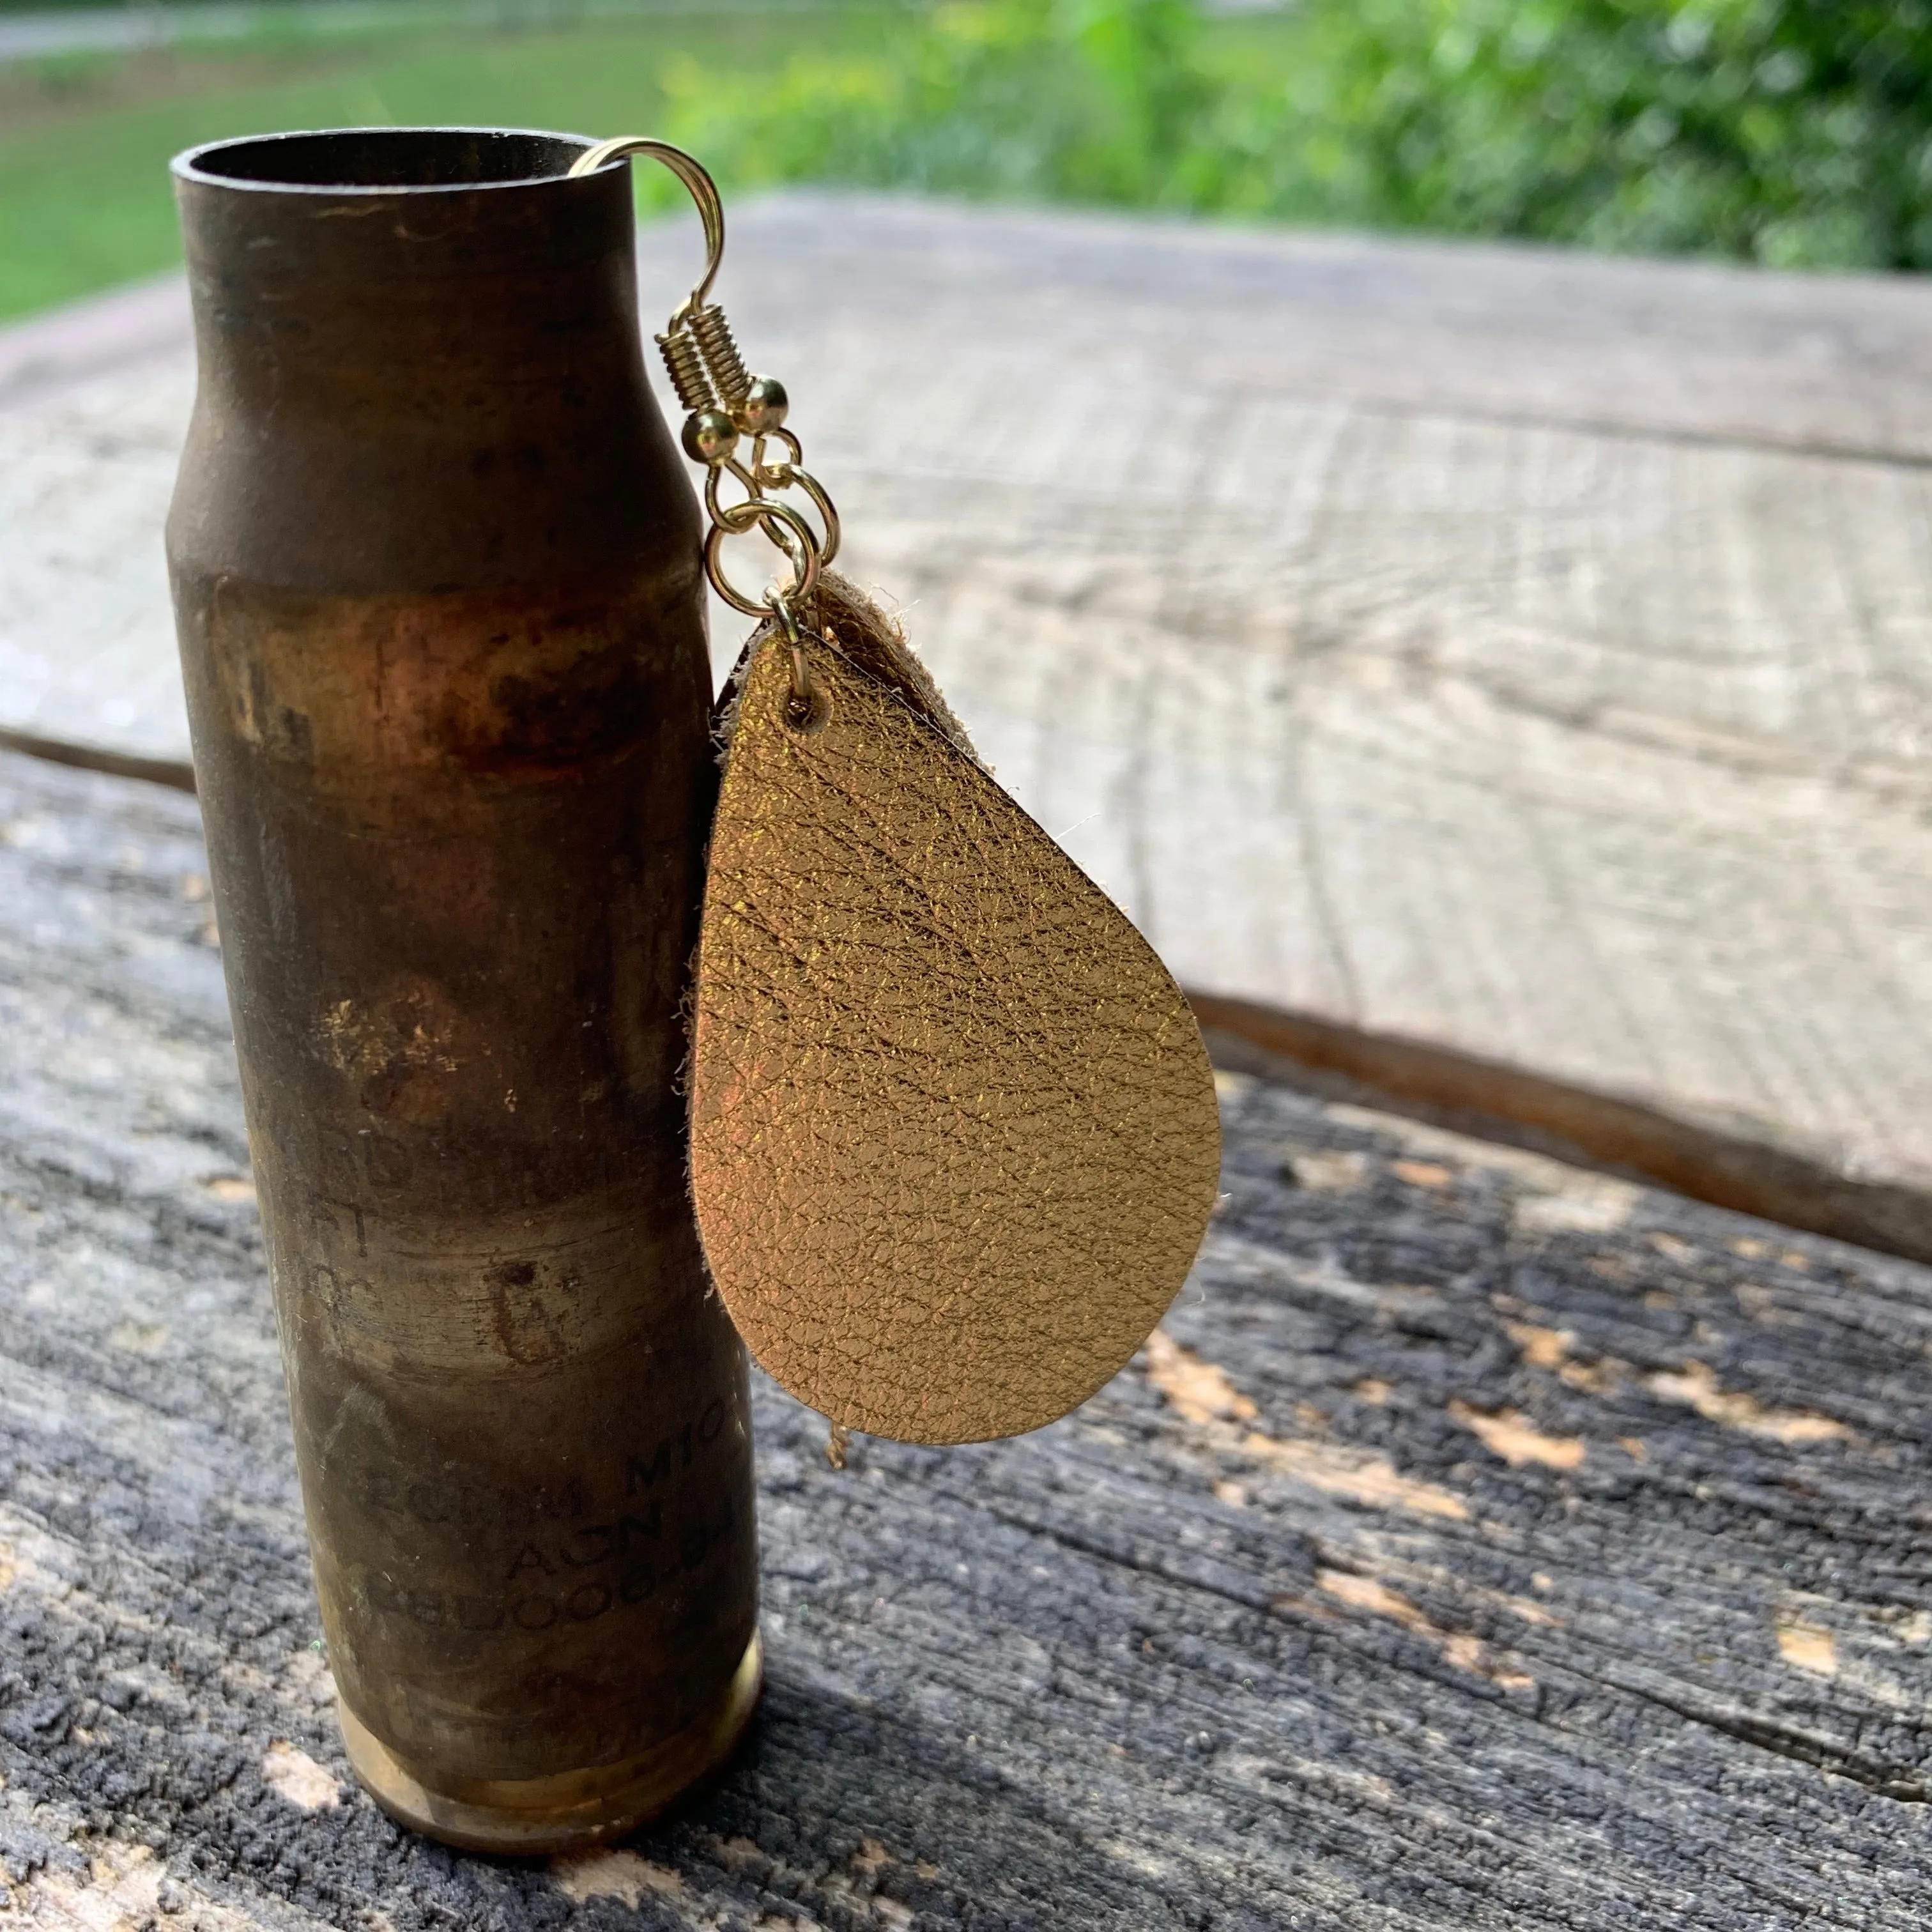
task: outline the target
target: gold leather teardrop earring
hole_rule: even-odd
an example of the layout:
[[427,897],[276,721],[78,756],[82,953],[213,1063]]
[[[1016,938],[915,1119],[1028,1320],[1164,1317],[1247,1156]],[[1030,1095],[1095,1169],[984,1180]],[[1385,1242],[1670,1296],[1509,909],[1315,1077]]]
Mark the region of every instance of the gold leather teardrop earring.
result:
[[[590,151],[574,172],[640,152],[670,166],[698,202],[710,253],[706,275],[658,340],[686,410],[685,448],[706,468],[707,573],[724,600],[760,620],[718,709],[724,766],[711,842],[693,993],[689,1088],[690,1176],[698,1222],[716,1288],[755,1358],[785,1388],[841,1427],[933,1444],[988,1439],[1050,1423],[1096,1392],[1142,1345],[1185,1280],[1217,1196],[1220,1142],[1213,1077],[1196,1022],[1177,986],[1125,916],[993,780],[895,624],[855,586],[830,571],[840,532],[830,496],[802,467],[782,384],[748,374],[710,291],[723,248],[722,207],[705,170],[668,143],[627,137]],[[732,586],[721,566],[723,537],[759,530],[786,554],[789,578],[754,600]]]

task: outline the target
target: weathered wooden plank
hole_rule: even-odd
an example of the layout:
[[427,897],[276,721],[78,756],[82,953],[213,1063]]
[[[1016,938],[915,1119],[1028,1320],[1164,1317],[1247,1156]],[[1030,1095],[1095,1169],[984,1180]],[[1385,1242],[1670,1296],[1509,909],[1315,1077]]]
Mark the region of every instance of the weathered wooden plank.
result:
[[69,389],[88,388],[107,373],[160,365],[177,368],[192,350],[192,326],[184,284],[178,275],[170,274],[113,291],[106,296],[67,304],[0,329],[0,414],[40,408]]
[[[1932,1059],[1912,1044],[1932,991],[1932,832],[1923,735],[1932,707],[1932,502],[1916,436],[1932,292],[1906,282],[1763,276],[1702,268],[796,196],[735,216],[730,301],[754,358],[790,377],[810,457],[845,507],[853,566],[910,604],[914,634],[979,741],[1020,798],[1121,899],[1191,988],[1232,1024],[1257,1010],[1282,1035],[1354,1039],[1352,1070],[1403,1091],[1463,1069],[1462,1108],[1525,1118],[1607,1161],[1846,1236],[1932,1256]],[[154,758],[185,755],[156,539],[188,386],[156,364],[82,380],[73,364],[0,428],[0,726]],[[688,280],[693,238],[678,228],[644,238],[646,313]]]
[[[1924,460],[1932,454],[1931,352],[1926,334],[1932,291],[1910,276],[1789,274],[1712,264],[1624,260],[1568,249],[1311,232],[1143,218],[946,208],[914,197],[859,197],[835,193],[790,195],[740,216],[740,232],[756,237],[757,276],[775,292],[795,273],[810,274],[819,297],[844,309],[860,292],[880,339],[956,320],[962,344],[991,328],[1019,377],[1042,350],[1070,376],[1113,368],[1160,367],[1184,388],[1350,396],[1372,407]],[[924,416],[946,397],[942,368],[906,398]],[[658,257],[671,288],[690,256],[691,244]],[[733,257],[737,288],[752,280],[746,248]],[[1031,398],[1049,419],[1051,391]]]
[[1503,1149],[1229,1076],[1228,1201],[1191,1285],[1148,1354],[1074,1418],[1024,1441],[949,1452],[863,1442],[842,1476],[824,1466],[821,1426],[766,1384],[757,1395],[770,1692],[752,1747],[716,1790],[616,1854],[550,1868],[465,1858],[406,1840],[350,1789],[330,1727],[191,800],[147,787],[0,756],[0,1850],[16,1907],[52,1924],[383,1925],[954,1928],[1916,1928],[1932,1874],[1932,1564],[1925,1547],[1932,1452],[1932,1273]]
[[[1569,250],[1118,218],[964,209],[906,198],[795,193],[736,211],[734,222],[751,244],[732,265],[742,280],[805,267],[822,299],[856,277],[880,323],[892,327],[977,296],[985,319],[1024,351],[1028,313],[1048,340],[1070,339],[1084,359],[1152,358],[1222,388],[1252,382],[1318,397],[1340,393],[1390,408],[1923,460],[1932,458],[1931,293],[1909,276],[1783,274],[1705,263],[1631,261]],[[188,336],[179,284],[164,278],[0,332],[0,410],[22,406],[116,368],[180,352]],[[673,286],[689,276],[681,241],[656,255]],[[1185,337],[1174,335],[1177,305],[1192,317]]]
[[[1756,410],[1770,411],[1780,357],[1828,335],[1844,355],[1821,357],[1846,401],[1886,362],[1870,339],[1794,320],[1804,300],[1853,306],[1874,289],[1534,258],[1332,243],[956,214],[920,242],[916,212],[824,202],[758,241],[762,274],[739,302],[744,334],[775,367],[815,368],[796,415],[847,506],[856,568],[905,598],[920,644],[1004,777],[1132,912],[1192,991],[1363,1036],[1379,1064],[1447,1054],[1540,1082],[1540,1123],[1658,1177],[1700,1186],[1746,1155],[1735,1200],[1861,1238],[1932,1255],[1932,1058],[1901,1047],[1932,995],[1932,864],[1922,746],[1932,640],[1924,478],[1901,464],[1726,442],[1728,418],[1637,410],[1603,434],[1587,382],[1568,412],[1531,393],[1552,364],[1508,329],[1691,359],[1717,341],[1716,303],[1748,347],[1781,303],[1794,332],[1754,371]],[[1300,318],[1327,299],[1367,324],[1364,359],[1306,380]],[[1381,326],[1435,343],[1427,388],[1402,403],[1377,387]],[[1932,290],[1886,287],[1897,316],[1932,311]],[[1594,1130],[1642,1114],[1658,1123],[1649,1140]],[[1484,404],[1482,382],[1529,384],[1506,410]],[[1496,1112],[1497,1082],[1478,1082],[1462,1103]],[[918,399],[879,427],[878,395]]]
[[0,729],[129,756],[187,764],[188,730],[160,536],[194,392],[192,350],[177,340],[171,353],[137,357],[79,380],[72,365],[34,406],[0,410]]

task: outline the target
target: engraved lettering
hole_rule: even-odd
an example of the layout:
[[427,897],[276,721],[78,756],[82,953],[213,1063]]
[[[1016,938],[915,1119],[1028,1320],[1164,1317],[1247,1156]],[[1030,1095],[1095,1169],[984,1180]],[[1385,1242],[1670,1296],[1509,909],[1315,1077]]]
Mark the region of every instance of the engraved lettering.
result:
[[566,1600],[566,1610],[573,1620],[588,1622],[611,1608],[612,1594],[609,1585],[600,1582],[590,1582],[579,1586]]
[[613,1532],[610,1525],[582,1527],[574,1531],[560,1552],[563,1562],[570,1567],[578,1568],[590,1567],[608,1559],[612,1554],[611,1544]]
[[[524,1365],[542,1366],[559,1360],[568,1352],[568,1339],[562,1320],[538,1281],[536,1264],[523,1262],[506,1264],[496,1270],[490,1285],[493,1324],[499,1345],[511,1359]],[[566,1291],[574,1284],[566,1282],[561,1286]]]
[[632,1455],[626,1460],[626,1497],[637,1495],[640,1484],[648,1490],[660,1479],[668,1479],[672,1472],[672,1442],[668,1439],[658,1443],[653,1460],[648,1464],[639,1456]]
[[646,1512],[641,1516],[627,1514],[620,1520],[617,1528],[618,1553],[621,1556],[628,1554],[634,1539],[657,1539],[662,1533],[662,1507],[660,1501],[653,1500]]
[[560,1486],[522,1492],[442,1487],[428,1480],[401,1484],[394,1472],[376,1467],[364,1469],[361,1478],[362,1492],[367,1506],[374,1511],[400,1516],[429,1528],[454,1526],[472,1527],[502,1523],[526,1528],[572,1522],[590,1512],[585,1484],[574,1476]]
[[[733,1559],[737,1514],[728,1494],[712,1510],[694,1514],[678,1478],[695,1463],[698,1450],[726,1433],[735,1413],[728,1400],[712,1400],[694,1420],[664,1435],[650,1450],[626,1457],[626,1503],[606,1515],[591,1478],[574,1475],[545,1487],[501,1490],[416,1480],[378,1461],[358,1471],[357,1498],[402,1540],[410,1574],[444,1573],[441,1586],[420,1589],[376,1571],[362,1572],[358,1592],[367,1614],[398,1616],[424,1632],[458,1632],[513,1643],[568,1624],[587,1624],[619,1608],[636,1611],[658,1597],[669,1580],[701,1574]],[[503,1594],[472,1590],[477,1562],[502,1564]],[[554,1596],[544,1586],[554,1579],[562,1586]]]
[[347,1216],[353,1231],[356,1254],[365,1258],[368,1252],[364,1211],[358,1203],[312,1191],[310,1196],[310,1223],[316,1230],[340,1234],[343,1225],[338,1216]]
[[555,1567],[536,1545],[526,1543],[506,1573],[506,1580],[514,1582],[520,1572],[527,1568],[534,1568],[547,1576],[555,1575]]
[[[634,1608],[650,1600],[668,1576],[696,1574],[724,1556],[736,1527],[735,1508],[727,1497],[713,1520],[677,1526],[675,1552],[668,1568],[641,1560],[634,1546],[648,1541],[661,1545],[664,1532],[664,1510],[658,1501],[610,1524],[583,1526],[572,1531],[557,1552],[566,1566],[578,1570],[615,1562],[616,1576],[579,1580],[561,1598],[527,1593],[510,1599],[405,1588],[380,1572],[364,1573],[361,1593],[370,1610],[402,1616],[425,1630],[458,1629],[472,1634],[540,1634],[563,1622],[592,1622],[620,1605]],[[526,1570],[554,1576],[557,1566],[542,1547],[528,1542],[521,1547],[508,1574],[512,1584]]]
[[359,1277],[344,1278],[332,1265],[322,1261],[304,1263],[309,1288],[331,1317],[352,1323],[358,1296],[366,1305],[374,1293],[370,1282]]

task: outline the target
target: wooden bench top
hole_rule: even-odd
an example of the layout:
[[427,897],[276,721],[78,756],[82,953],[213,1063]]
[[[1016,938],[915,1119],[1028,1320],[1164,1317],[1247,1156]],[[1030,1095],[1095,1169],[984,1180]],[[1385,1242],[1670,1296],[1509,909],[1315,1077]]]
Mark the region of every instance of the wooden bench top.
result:
[[716,1788],[623,1848],[575,1862],[524,1865],[464,1857],[408,1838],[351,1787],[332,1724],[194,806],[178,792],[0,754],[0,1864],[20,1922],[68,1928],[703,1928],[726,1932],[1240,1928],[1547,1932],[1917,1932],[1932,1886],[1931,1270],[1264,1082],[1225,1076],[1228,1196],[1195,1276],[1144,1357],[1073,1418],[1024,1440],[945,1452],[861,1440],[842,1474],[825,1466],[823,1424],[762,1381],[756,1396],[769,1691],[751,1744]]
[[[1382,242],[802,194],[735,208],[724,293],[753,362],[787,378],[809,459],[845,510],[851,566],[905,601],[915,640],[1004,781],[1138,920],[1222,1033],[1453,1118],[1498,1120],[1725,1203],[1932,1258],[1932,286],[1904,278],[1800,277],[1522,250]],[[182,296],[164,283],[0,336],[0,728],[146,759],[186,759],[158,536],[191,386]],[[682,224],[644,236],[644,314],[654,322],[691,280],[697,244]]]

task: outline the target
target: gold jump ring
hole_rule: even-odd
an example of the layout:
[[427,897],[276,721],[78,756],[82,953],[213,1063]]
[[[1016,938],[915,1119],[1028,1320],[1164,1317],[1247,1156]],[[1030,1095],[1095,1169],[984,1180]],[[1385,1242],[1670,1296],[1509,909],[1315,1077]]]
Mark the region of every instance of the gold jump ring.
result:
[[730,583],[723,570],[721,559],[722,541],[727,535],[748,534],[752,529],[776,520],[789,530],[794,541],[782,544],[792,562],[798,580],[785,595],[796,599],[809,598],[818,584],[820,560],[816,536],[802,514],[787,505],[764,499],[752,499],[720,511],[707,535],[704,555],[707,578],[722,598],[741,613],[763,618],[775,609],[775,592],[768,592],[764,602],[748,600]]

